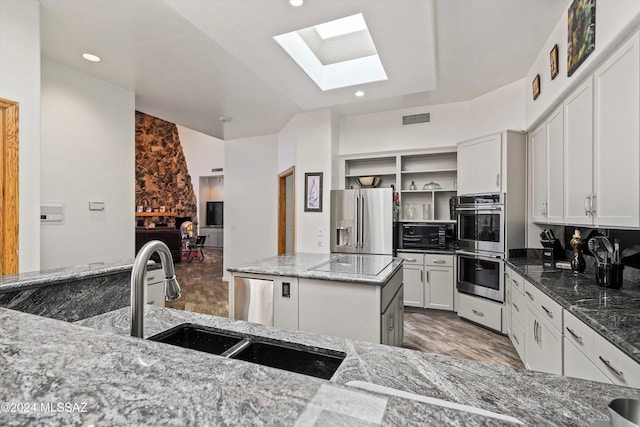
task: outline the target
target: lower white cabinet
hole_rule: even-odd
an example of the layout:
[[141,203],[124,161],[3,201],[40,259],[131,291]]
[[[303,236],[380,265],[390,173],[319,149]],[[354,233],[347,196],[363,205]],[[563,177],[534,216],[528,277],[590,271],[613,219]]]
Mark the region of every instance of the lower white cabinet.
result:
[[217,227],[203,227],[199,229],[199,235],[206,236],[204,247],[220,248],[224,247],[223,246],[223,237],[224,229]]
[[381,316],[381,344],[401,346],[403,338],[403,315],[404,311],[403,306],[403,288],[401,287],[397,292],[393,299]]
[[636,388],[640,388],[640,365],[629,357],[599,334],[595,332],[594,337],[594,357],[593,361],[597,368],[605,374],[605,375],[613,384]]
[[164,274],[162,268],[159,269],[147,271],[146,278],[146,284],[147,304],[156,305],[156,306],[165,307],[164,277],[163,276]]
[[463,293],[458,293],[458,300],[457,315],[497,331],[501,331],[502,325],[502,316],[503,304],[498,303],[480,298],[471,296]]
[[273,326],[294,330],[298,330],[299,317],[298,313],[299,289],[298,278],[292,277],[279,277],[274,279],[273,300]]
[[565,376],[602,382],[611,383],[611,382],[591,361],[587,356],[583,353],[565,336],[564,341],[563,367]]
[[404,292],[404,306],[454,311],[454,270],[453,266],[454,256],[438,254],[405,252],[398,251],[397,256],[403,258]]
[[525,365],[528,369],[537,371],[562,375],[562,333],[555,328],[552,323],[543,317],[532,304],[527,304],[526,314],[525,337]]

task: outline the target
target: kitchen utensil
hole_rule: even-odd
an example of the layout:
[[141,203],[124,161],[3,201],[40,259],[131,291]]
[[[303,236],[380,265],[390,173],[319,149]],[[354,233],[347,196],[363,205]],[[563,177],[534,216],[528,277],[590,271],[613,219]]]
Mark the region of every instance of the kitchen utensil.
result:
[[423,190],[431,190],[440,189],[442,188],[441,185],[433,181],[430,181],[423,186]]
[[619,239],[615,239],[614,242],[614,249],[613,258],[612,262],[615,264],[620,264],[620,243]]
[[593,239],[599,244],[599,248],[598,253],[602,253],[602,259],[605,264],[609,262],[609,258],[613,256],[614,249],[607,237],[601,236],[595,236]]

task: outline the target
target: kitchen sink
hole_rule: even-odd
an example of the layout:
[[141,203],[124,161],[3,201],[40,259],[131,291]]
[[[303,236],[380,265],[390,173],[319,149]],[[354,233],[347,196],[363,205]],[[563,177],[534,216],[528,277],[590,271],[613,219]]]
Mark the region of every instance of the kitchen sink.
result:
[[347,353],[288,342],[269,339],[231,332],[189,323],[185,323],[148,338],[151,340],[235,359],[324,379],[330,379],[345,358]]
[[242,336],[235,335],[227,333],[211,328],[207,328],[193,324],[182,324],[175,327],[148,338],[151,340],[218,355],[222,354],[243,340]]

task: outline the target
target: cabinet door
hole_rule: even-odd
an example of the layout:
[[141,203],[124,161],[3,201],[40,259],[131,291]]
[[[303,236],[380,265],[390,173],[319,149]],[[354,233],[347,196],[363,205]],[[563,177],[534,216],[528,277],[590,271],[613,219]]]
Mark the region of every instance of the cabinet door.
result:
[[453,268],[449,267],[436,267],[428,266],[426,269],[426,274],[425,291],[426,295],[425,302],[425,307],[434,309],[447,310],[453,310],[454,288],[454,279]]
[[564,142],[564,197],[565,201],[564,206],[565,222],[572,224],[592,224],[593,220],[590,211],[590,203],[593,186],[593,93],[591,77],[589,78],[568,97],[564,104],[565,137]]
[[536,129],[531,135],[531,166],[532,170],[531,183],[531,192],[532,196],[531,205],[531,216],[533,222],[543,223],[547,222],[546,214],[547,196],[547,139],[546,124]]
[[408,265],[404,265],[403,270],[404,304],[406,306],[424,308],[425,300],[423,269],[422,267]]
[[381,316],[381,343],[387,345],[395,345],[396,336],[397,320],[398,322],[397,313],[397,308],[396,304],[392,303],[389,306]]
[[620,48],[600,67],[594,72],[594,195],[595,224],[606,226],[629,226],[636,227],[640,225],[640,205],[637,198],[640,193],[640,146],[639,142],[640,138],[640,52],[639,45],[640,37],[637,33]]
[[562,375],[562,335],[545,319],[538,315],[534,308],[527,304],[526,326],[525,329],[525,364],[528,369],[537,371]]
[[546,127],[547,133],[547,152],[546,201],[547,205],[545,207],[546,219],[548,223],[564,223],[564,118],[563,109],[559,108],[548,118]]
[[488,137],[462,143],[458,145],[458,194],[496,193],[501,191],[501,135],[497,134]]
[[396,346],[401,347],[403,342],[404,332],[404,315],[403,292],[403,288],[401,287],[397,294],[394,304],[396,305],[396,318],[395,339],[395,343],[392,345]]

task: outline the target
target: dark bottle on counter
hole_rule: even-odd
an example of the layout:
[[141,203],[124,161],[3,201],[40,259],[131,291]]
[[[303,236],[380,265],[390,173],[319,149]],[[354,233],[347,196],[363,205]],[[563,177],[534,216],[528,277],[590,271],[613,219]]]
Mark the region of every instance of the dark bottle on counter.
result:
[[571,261],[571,265],[573,273],[581,273],[585,271],[586,267],[586,263],[582,253],[584,242],[581,237],[581,233],[579,229],[575,229],[574,235],[572,237],[570,244],[573,250],[573,257]]

